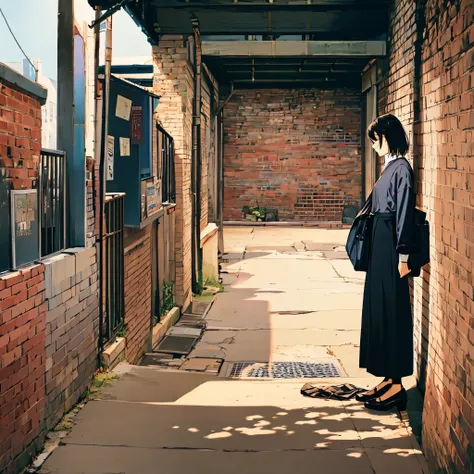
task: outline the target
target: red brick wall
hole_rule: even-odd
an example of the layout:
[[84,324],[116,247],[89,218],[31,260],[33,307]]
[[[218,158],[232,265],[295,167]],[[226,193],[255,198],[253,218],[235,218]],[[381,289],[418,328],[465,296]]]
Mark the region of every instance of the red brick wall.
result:
[[471,473],[474,466],[474,314],[473,264],[474,248],[474,169],[473,163],[474,121],[474,2],[466,0],[457,1],[427,0],[419,19],[419,48],[415,47],[416,31],[414,1],[396,0],[391,20],[391,36],[392,47],[389,60],[380,70],[382,74],[380,113],[391,112],[400,117],[412,137],[414,166],[417,175],[418,205],[427,211],[431,227],[431,265],[423,271],[421,278],[414,279],[413,294],[417,375],[425,396],[423,419],[423,449],[434,472]]
[[341,221],[344,205],[359,205],[361,198],[360,116],[360,90],[347,89],[329,90],[287,90],[270,89],[237,91],[225,109],[225,136],[224,159],[225,175],[224,220],[241,220],[243,206],[259,204],[271,208],[278,208],[281,221]]
[[41,445],[44,435],[45,386],[45,330],[47,305],[45,301],[44,265],[35,265],[0,277],[0,451],[0,471],[7,473],[17,472],[17,466],[26,466],[30,455],[34,454]]
[[39,156],[41,148],[41,107],[38,100],[0,81],[0,168],[7,168],[2,175],[13,189],[34,189],[38,171]]
[[192,208],[190,191],[191,187],[192,124],[194,80],[192,65],[188,62],[188,49],[185,39],[181,37],[170,37],[164,36],[160,42],[159,46],[153,48],[154,64],[154,89],[161,97],[156,113],[158,120],[170,135],[174,137],[175,153],[176,195],[176,233],[175,237],[176,255],[176,301],[179,306],[187,307],[191,300],[192,294],[191,283],[192,279],[191,268],[191,230]]
[[[0,471],[7,473],[21,472],[41,447],[45,432],[54,427],[64,413],[71,409],[85,392],[97,367],[98,329],[98,294],[96,250],[92,247],[84,250],[75,249],[69,253],[45,259],[41,265],[34,265],[16,272],[2,273],[0,279]],[[39,101],[0,82],[0,164],[3,190],[36,188],[41,144],[41,110]],[[94,228],[93,183],[91,178],[87,183],[88,203],[88,245],[93,246],[95,241]],[[89,159],[89,170],[93,169],[93,162]]]
[[126,358],[130,363],[134,363],[138,362],[148,348],[151,335],[151,258],[150,235],[150,227],[147,227],[135,241],[125,249],[125,259],[124,263],[125,279],[125,315],[126,337]]

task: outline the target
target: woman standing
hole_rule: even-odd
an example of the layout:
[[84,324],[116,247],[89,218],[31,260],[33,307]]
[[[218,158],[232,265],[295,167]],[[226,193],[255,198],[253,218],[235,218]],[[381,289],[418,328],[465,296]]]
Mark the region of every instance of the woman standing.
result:
[[374,187],[372,194],[372,209],[373,217],[372,240],[364,291],[360,351],[360,368],[366,368],[369,373],[385,378],[374,389],[357,396],[357,400],[365,402],[367,408],[378,410],[387,410],[393,407],[397,407],[402,410],[406,408],[407,396],[401,378],[413,374],[413,326],[408,281],[409,272],[408,257],[413,247],[415,199],[413,172],[410,164],[405,157],[409,147],[406,134],[400,121],[394,115],[388,114],[376,119],[368,128],[367,133],[377,154],[385,157],[385,165],[382,175]]

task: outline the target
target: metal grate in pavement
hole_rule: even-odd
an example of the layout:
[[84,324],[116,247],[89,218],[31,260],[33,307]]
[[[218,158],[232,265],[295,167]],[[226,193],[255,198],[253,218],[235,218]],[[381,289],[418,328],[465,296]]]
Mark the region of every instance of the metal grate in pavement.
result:
[[197,337],[173,336],[166,336],[163,340],[154,350],[158,352],[169,353],[181,355],[186,355],[190,353],[198,339]]
[[312,362],[283,362],[265,363],[243,362],[233,363],[230,372],[228,376],[232,378],[265,378],[282,379],[317,378],[336,378],[344,376],[342,370],[336,362],[328,361],[321,362],[316,363]]

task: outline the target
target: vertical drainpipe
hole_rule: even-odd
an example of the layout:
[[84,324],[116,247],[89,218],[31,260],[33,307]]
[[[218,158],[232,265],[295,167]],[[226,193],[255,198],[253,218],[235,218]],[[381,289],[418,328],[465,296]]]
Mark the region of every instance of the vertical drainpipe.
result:
[[103,341],[104,337],[103,332],[105,316],[104,307],[106,303],[105,298],[106,293],[105,291],[107,276],[107,269],[105,268],[105,250],[104,245],[105,223],[105,208],[106,176],[107,138],[108,133],[110,89],[112,54],[112,16],[106,20],[105,68],[104,82],[102,94],[102,117],[101,138],[100,155],[99,178],[100,186],[100,202],[99,217],[100,221],[99,230],[99,246],[100,250],[99,273],[99,279],[100,283],[99,328],[100,333],[99,340],[99,359],[103,351]]
[[218,137],[218,147],[217,151],[218,155],[217,166],[217,212],[218,238],[218,251],[219,255],[223,255],[224,251],[223,224],[223,148],[223,118],[224,114],[222,110],[217,115],[218,125],[217,129]]
[[[97,8],[95,12],[94,41],[94,78],[95,122],[94,155],[99,161],[99,188],[95,191],[99,193],[99,210],[97,207],[97,201],[95,195],[94,198],[95,219],[99,218],[101,207],[101,202],[100,198],[102,193],[101,169],[102,159],[102,119],[103,97],[103,92],[100,85],[98,71],[99,67],[100,45],[100,24],[99,19],[102,13],[100,8]],[[99,330],[98,353],[98,363],[101,364],[101,355],[103,351],[103,304],[102,271],[101,258],[102,260],[101,241],[100,236],[98,246],[96,243],[97,253],[99,284]],[[94,190],[95,188],[96,183],[94,183]]]
[[221,255],[224,253],[223,219],[224,197],[224,108],[233,96],[235,90],[234,83],[232,83],[230,93],[222,104],[216,109],[215,114],[218,118],[218,157],[217,176],[218,180],[217,199],[217,212],[218,234],[218,250]]
[[192,274],[192,282],[193,292],[196,293],[200,291],[202,283],[202,270],[200,242],[200,237],[201,231],[200,227],[201,213],[201,71],[201,43],[198,19],[192,19],[194,42],[194,56],[195,60],[194,77],[194,94],[193,117],[193,125],[192,140],[193,144],[192,151],[192,186],[193,207],[192,218],[193,222],[192,235],[192,247],[193,251],[192,260],[193,269]]

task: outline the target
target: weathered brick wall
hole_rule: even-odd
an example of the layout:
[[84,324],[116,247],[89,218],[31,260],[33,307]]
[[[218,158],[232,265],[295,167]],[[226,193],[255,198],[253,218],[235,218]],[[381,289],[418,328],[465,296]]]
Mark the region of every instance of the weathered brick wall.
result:
[[27,464],[31,455],[35,454],[43,442],[45,430],[44,422],[45,398],[45,337],[46,313],[44,271],[43,265],[34,265],[17,272],[11,272],[0,276],[0,450],[0,472],[5,473],[14,473]]
[[341,221],[344,205],[359,205],[361,198],[360,116],[360,90],[347,89],[329,90],[308,89],[292,90],[269,89],[241,91],[236,92],[225,109],[225,134],[224,161],[225,173],[224,220],[241,220],[243,206],[259,204],[269,208],[278,208],[281,221]]
[[[7,473],[21,472],[41,447],[45,432],[53,427],[65,412],[71,408],[85,392],[97,367],[98,329],[98,291],[94,228],[93,177],[89,176],[86,184],[88,197],[88,250],[80,249],[45,259],[41,264],[27,267],[16,272],[2,273],[0,279],[0,471]],[[0,78],[0,196],[3,201],[11,189],[30,189],[36,187],[41,141],[41,103],[47,95],[43,88],[17,74],[14,87],[6,80]],[[1,226],[8,222],[8,207],[2,206]],[[2,78],[12,78],[14,73],[0,65]],[[93,170],[93,160],[88,159],[88,169]],[[2,242],[1,249],[8,248]]]
[[51,429],[59,422],[63,415],[69,411],[85,392],[98,366],[97,352],[98,344],[99,318],[98,272],[95,247],[69,254],[65,253],[45,260],[45,276],[48,311],[46,317],[46,344],[45,348],[46,360],[46,429]]
[[207,198],[207,203],[202,202],[202,207],[207,206],[208,222],[216,222],[217,216],[217,184],[218,180],[217,171],[218,156],[217,141],[217,123],[215,115],[215,111],[219,104],[219,85],[217,81],[209,70],[206,67],[204,76],[209,92],[203,95],[203,101],[204,121],[205,123],[203,140],[204,140],[203,148],[206,154],[208,163],[204,171],[207,175],[207,184],[206,188]]
[[6,83],[0,77],[0,168],[3,168],[1,176],[8,183],[10,189],[31,189],[35,187],[38,174],[38,166],[41,147],[41,105],[37,98],[32,97],[25,92],[21,91]]
[[176,198],[177,203],[176,212],[176,301],[179,306],[187,307],[191,300],[192,295],[191,284],[191,221],[192,217],[191,184],[192,126],[194,75],[192,66],[188,60],[188,51],[186,40],[181,37],[165,37],[160,42],[159,46],[153,48],[154,64],[154,91],[161,96],[157,112],[158,120],[173,137],[175,146]]
[[[388,111],[396,111],[396,115],[402,122],[408,135],[409,141],[413,145],[414,99],[415,90],[414,69],[414,59],[417,34],[415,22],[416,2],[408,0],[398,0],[392,13],[389,34],[389,41],[390,47],[387,59],[378,61],[378,75],[380,79],[378,86],[379,102],[379,112]],[[407,158],[412,158],[413,147],[411,148]],[[383,158],[380,158],[380,165],[383,164]]]
[[[10,190],[35,189],[38,175],[41,144],[41,108],[40,97],[28,90],[35,91],[46,95],[46,91],[41,87],[33,83],[0,63],[0,248],[6,249],[0,256],[0,271],[9,270],[12,266],[10,251],[11,243],[9,234],[10,230],[9,213]],[[22,81],[25,89],[16,86],[8,82],[5,78]]]
[[474,92],[472,88],[474,73],[474,3],[466,0],[456,1],[428,0],[421,2],[422,14],[418,16],[418,36],[414,2],[396,0],[391,20],[391,57],[381,73],[385,74],[381,89],[380,113],[391,112],[401,118],[412,138],[413,148],[412,156],[417,177],[418,205],[427,211],[431,227],[431,265],[423,271],[421,278],[414,279],[413,289],[417,375],[425,396],[423,419],[423,447],[434,472],[469,473],[474,467],[474,299],[472,258],[474,254],[474,168],[472,164],[474,147]]
[[209,183],[209,172],[210,154],[211,150],[210,143],[211,115],[211,89],[205,78],[205,74],[203,74],[202,87],[202,99],[201,122],[201,221],[200,225],[202,231],[206,227],[209,221],[209,191],[208,187]]
[[150,226],[139,234],[141,235],[134,242],[125,248],[124,265],[125,280],[124,284],[125,294],[125,318],[124,322],[126,327],[126,357],[128,362],[135,363],[139,361],[148,347],[151,335],[151,258],[150,235]]

